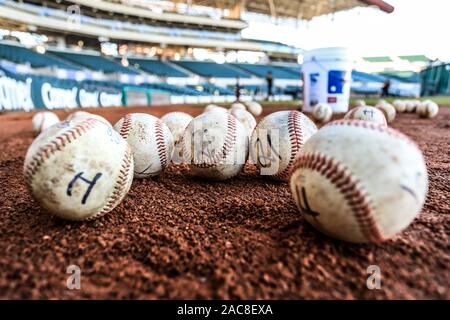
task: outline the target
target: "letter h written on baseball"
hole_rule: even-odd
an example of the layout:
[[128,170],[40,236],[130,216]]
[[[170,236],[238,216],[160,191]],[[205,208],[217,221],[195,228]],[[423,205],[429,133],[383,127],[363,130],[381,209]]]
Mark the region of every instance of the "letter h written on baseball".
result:
[[102,173],[98,172],[93,178],[92,180],[89,180],[84,177],[83,176],[84,172],[79,172],[81,173],[76,174],[73,178],[69,183],[67,187],[67,191],[66,192],[67,196],[71,197],[74,186],[77,181],[80,180],[88,185],[88,186],[81,200],[81,204],[85,204],[91,192],[98,180],[102,175]]

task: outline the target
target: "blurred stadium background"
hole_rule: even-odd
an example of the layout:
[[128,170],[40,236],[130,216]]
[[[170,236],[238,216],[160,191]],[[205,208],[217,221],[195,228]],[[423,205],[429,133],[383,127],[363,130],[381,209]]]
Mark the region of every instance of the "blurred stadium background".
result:
[[[242,88],[241,97],[243,101],[265,99],[267,90],[265,78],[268,71],[274,73],[275,101],[289,101],[301,98],[302,87],[301,74],[302,49],[280,43],[244,38],[242,32],[252,19],[270,19],[277,21],[284,19],[310,20],[317,16],[326,15],[360,6],[376,6],[387,13],[394,9],[382,0],[205,0],[85,0],[27,1],[0,0],[0,111],[91,107],[210,103],[224,103],[235,101],[234,87],[238,78]],[[450,65],[431,61],[425,55],[361,57],[356,59],[352,79],[352,94],[359,96],[378,95],[385,79],[391,80],[391,94],[398,96],[449,94]]]

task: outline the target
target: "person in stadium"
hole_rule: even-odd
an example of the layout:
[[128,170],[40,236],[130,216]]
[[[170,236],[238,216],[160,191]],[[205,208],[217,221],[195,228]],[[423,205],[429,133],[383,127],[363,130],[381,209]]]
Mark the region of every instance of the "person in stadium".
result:
[[389,95],[389,90],[391,83],[389,79],[386,79],[384,82],[382,89],[382,93],[381,96],[384,97],[388,97]]
[[240,101],[240,95],[241,91],[240,82],[240,78],[238,75],[236,78],[235,93],[236,101]]
[[273,75],[271,71],[268,71],[266,76],[267,88],[268,92],[267,93],[267,100],[271,100],[270,99],[273,95]]

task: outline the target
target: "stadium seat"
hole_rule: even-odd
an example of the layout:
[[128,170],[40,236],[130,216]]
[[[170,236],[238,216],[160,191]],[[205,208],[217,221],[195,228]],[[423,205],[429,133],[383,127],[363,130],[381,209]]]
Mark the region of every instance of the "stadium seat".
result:
[[251,78],[250,74],[242,70],[236,69],[224,64],[219,64],[212,62],[188,61],[174,61],[172,62],[198,75],[209,78],[213,77],[230,78],[235,78],[239,76],[241,78]]
[[85,67],[89,69],[97,71],[101,71],[105,73],[120,73],[136,75],[140,73],[139,72],[123,66],[120,64],[99,55],[90,54],[84,53],[77,53],[65,51],[66,52],[58,51],[49,51],[53,54],[61,58],[71,62],[76,63]]
[[300,79],[300,73],[296,74],[294,72],[288,71],[283,68],[276,66],[272,65],[252,64],[237,63],[233,63],[232,65],[243,70],[252,74],[258,77],[263,78],[266,76],[269,71],[272,72],[274,78],[283,79]]
[[19,46],[0,43],[0,59],[7,60],[19,64],[28,64],[32,67],[36,68],[55,67],[65,69],[80,70],[81,68],[75,64],[66,62],[56,57],[51,56],[47,53],[43,54],[40,54],[29,49]]
[[129,58],[128,60],[130,64],[145,71],[146,72],[160,76],[169,77],[187,77],[187,74],[179,70],[174,68],[167,64],[162,61],[154,59],[147,59]]

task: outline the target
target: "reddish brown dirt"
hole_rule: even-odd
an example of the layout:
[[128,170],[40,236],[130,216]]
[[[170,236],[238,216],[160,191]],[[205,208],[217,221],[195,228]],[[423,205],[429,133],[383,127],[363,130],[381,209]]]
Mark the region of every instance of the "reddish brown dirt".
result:
[[[94,222],[82,223],[66,222],[47,214],[36,205],[27,192],[22,175],[24,155],[33,138],[30,128],[31,113],[8,113],[0,116],[0,298],[57,298],[113,298],[226,298],[312,299],[316,298],[379,299],[450,298],[449,245],[450,215],[450,108],[443,108],[436,119],[418,119],[414,114],[401,114],[392,126],[399,129],[418,142],[426,157],[429,173],[430,189],[423,211],[410,227],[396,238],[380,245],[355,245],[331,239],[315,231],[297,211],[286,183],[279,183],[259,178],[252,166],[247,166],[245,172],[232,180],[213,183],[189,178],[186,167],[172,166],[159,178],[135,181],[126,199],[112,212]],[[175,109],[197,114],[201,112],[201,107],[170,107],[101,109],[95,111],[114,123],[127,112],[146,111],[158,116]],[[66,269],[71,263],[81,267],[81,290],[67,290],[66,285]],[[369,290],[366,286],[368,265],[379,265],[382,277],[380,290]],[[58,115],[65,116],[67,112],[59,110]],[[276,110],[268,107],[265,113]]]

